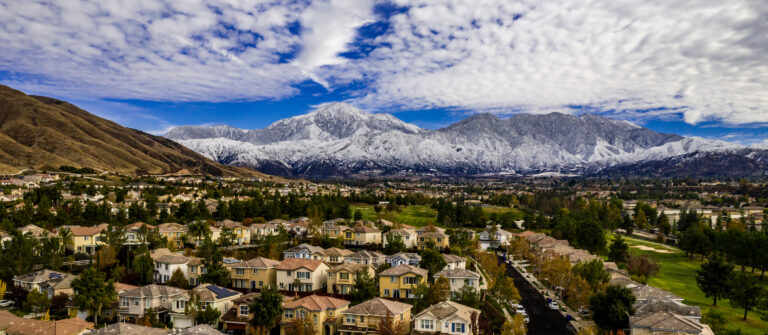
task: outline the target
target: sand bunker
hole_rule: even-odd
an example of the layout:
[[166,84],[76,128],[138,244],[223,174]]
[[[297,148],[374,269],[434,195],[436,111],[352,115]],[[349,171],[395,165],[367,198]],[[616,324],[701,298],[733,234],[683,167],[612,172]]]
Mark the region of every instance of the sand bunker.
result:
[[634,248],[635,248],[646,251],[650,251],[660,253],[671,253],[671,251],[663,249],[659,249],[643,245],[634,245],[629,247]]

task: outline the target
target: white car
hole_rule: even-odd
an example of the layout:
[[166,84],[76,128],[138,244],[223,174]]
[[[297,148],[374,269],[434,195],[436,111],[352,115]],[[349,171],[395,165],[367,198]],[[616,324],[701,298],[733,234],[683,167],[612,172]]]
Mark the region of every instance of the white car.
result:
[[559,306],[557,302],[553,301],[549,303],[549,308],[553,310],[559,310]]
[[13,301],[9,300],[0,300],[0,307],[4,308],[7,307],[11,307],[14,303]]
[[515,314],[520,314],[524,316],[527,316],[527,314],[523,306],[521,305],[517,305],[516,308]]

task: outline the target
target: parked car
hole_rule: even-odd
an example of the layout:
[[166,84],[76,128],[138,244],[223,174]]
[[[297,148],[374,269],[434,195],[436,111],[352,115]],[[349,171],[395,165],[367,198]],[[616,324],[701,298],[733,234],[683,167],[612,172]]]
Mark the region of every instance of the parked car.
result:
[[522,305],[518,305],[517,304],[515,313],[517,314],[521,314],[525,316],[527,316],[527,314],[523,306]]
[[548,304],[550,309],[555,310],[559,310],[559,306],[557,302],[553,301]]
[[0,307],[4,308],[13,306],[14,304],[14,302],[10,300],[0,300]]

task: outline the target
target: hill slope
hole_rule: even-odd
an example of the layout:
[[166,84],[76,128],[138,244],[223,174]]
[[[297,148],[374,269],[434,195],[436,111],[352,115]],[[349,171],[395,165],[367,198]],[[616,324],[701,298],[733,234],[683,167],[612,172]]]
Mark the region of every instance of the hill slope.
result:
[[145,174],[163,174],[184,171],[222,176],[265,176],[258,172],[248,169],[223,165],[206,158],[170,140],[125,127],[91,114],[69,103],[51,98],[28,95],[0,84],[0,173],[15,173],[24,168],[48,168],[69,165],[132,175]]

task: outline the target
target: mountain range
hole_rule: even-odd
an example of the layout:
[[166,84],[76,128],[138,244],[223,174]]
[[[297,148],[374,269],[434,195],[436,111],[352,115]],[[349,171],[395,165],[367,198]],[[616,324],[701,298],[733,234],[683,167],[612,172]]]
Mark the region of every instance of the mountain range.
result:
[[440,129],[429,130],[404,122],[389,114],[366,112],[345,103],[329,103],[307,114],[280,120],[263,129],[246,130],[225,126],[202,127],[184,126],[171,129],[165,136],[211,159],[224,164],[254,168],[265,173],[306,178],[420,176],[464,176],[564,174],[626,176],[695,176],[764,175],[768,169],[768,151],[721,141],[659,133],[628,122],[587,114],[578,116],[556,113],[539,115],[521,114],[502,119],[490,114],[477,114]]
[[222,176],[244,176],[267,177],[255,170],[225,165],[213,161],[173,141],[122,126],[89,113],[67,102],[47,97],[27,95],[9,87],[0,85],[0,173],[13,174],[25,169],[55,170],[61,166],[67,165],[131,175],[181,173],[207,174]]

